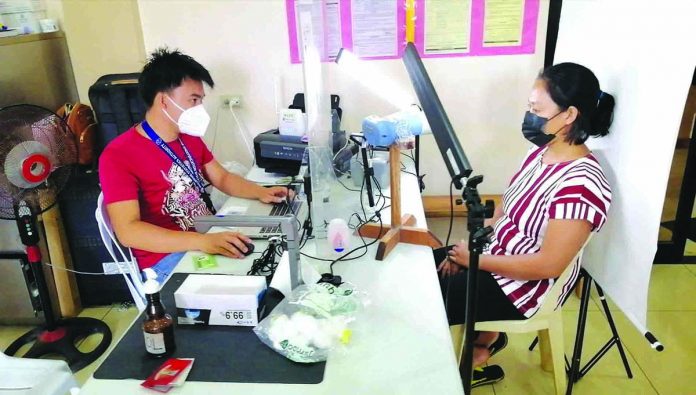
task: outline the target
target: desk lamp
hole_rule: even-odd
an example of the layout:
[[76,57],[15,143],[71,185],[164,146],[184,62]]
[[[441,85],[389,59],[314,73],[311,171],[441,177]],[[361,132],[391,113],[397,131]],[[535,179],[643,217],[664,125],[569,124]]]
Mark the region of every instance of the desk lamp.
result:
[[[469,250],[470,254],[467,281],[466,323],[465,348],[461,363],[460,370],[463,380],[465,394],[471,394],[471,386],[474,332],[475,321],[469,317],[476,317],[475,311],[477,292],[479,257],[488,241],[488,237],[494,230],[490,227],[484,227],[484,218],[492,218],[494,209],[492,200],[483,205],[476,187],[483,181],[483,176],[470,177],[472,170],[471,166],[462,148],[440,100],[413,43],[408,43],[404,52],[403,60],[412,83],[431,128],[441,154],[449,172],[454,186],[458,189],[464,188],[462,197],[467,207],[467,227],[469,231]],[[465,187],[461,181],[467,179]]]

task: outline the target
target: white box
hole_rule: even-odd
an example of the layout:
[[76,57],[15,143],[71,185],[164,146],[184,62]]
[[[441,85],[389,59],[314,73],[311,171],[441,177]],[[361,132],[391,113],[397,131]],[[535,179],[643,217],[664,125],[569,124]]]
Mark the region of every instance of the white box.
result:
[[266,276],[206,275],[192,275],[187,277],[174,294],[177,311],[177,324],[206,325],[257,326],[260,301],[266,290]]
[[279,113],[279,133],[282,135],[302,137],[306,134],[306,115],[299,109],[282,109]]

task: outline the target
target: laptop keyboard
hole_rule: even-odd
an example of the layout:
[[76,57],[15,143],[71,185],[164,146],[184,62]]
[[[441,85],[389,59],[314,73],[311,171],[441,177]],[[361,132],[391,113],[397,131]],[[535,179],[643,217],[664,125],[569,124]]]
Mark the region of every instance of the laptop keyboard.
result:
[[[272,208],[269,215],[272,216],[284,216],[288,214],[293,214],[297,215],[300,205],[299,201],[295,200],[289,205],[286,202],[273,204]],[[282,232],[279,226],[268,226],[262,228],[260,232],[262,234],[278,234]],[[289,209],[291,204],[292,208],[292,211]]]

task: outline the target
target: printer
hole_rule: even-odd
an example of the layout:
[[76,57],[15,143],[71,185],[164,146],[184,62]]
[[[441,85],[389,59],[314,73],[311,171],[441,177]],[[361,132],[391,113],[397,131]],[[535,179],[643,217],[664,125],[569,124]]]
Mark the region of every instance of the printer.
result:
[[[270,173],[277,173],[292,176],[297,175],[305,157],[305,151],[308,145],[306,136],[281,135],[278,129],[272,129],[257,135],[254,139],[254,152],[256,165]],[[332,143],[334,155],[346,145],[345,131],[340,131],[340,118],[341,110],[338,106],[338,96],[333,94],[331,103],[332,111]],[[304,94],[296,94],[292,104],[289,108],[300,108],[304,113]]]
[[257,135],[254,139],[254,150],[256,165],[261,168],[265,169],[266,172],[283,174],[288,175],[297,175],[307,147],[307,143],[304,137],[281,135],[278,129],[273,129]]

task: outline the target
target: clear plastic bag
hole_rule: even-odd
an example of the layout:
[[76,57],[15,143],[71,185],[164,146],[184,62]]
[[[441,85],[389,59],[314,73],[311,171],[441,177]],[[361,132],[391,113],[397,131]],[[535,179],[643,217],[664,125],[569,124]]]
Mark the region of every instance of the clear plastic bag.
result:
[[279,303],[273,311],[253,329],[262,342],[290,360],[301,363],[312,363],[325,361],[331,351],[348,344],[352,334],[349,325],[368,302],[367,295],[363,292],[357,291],[352,285],[345,283],[337,287],[328,283],[320,283],[298,286],[289,296]]

